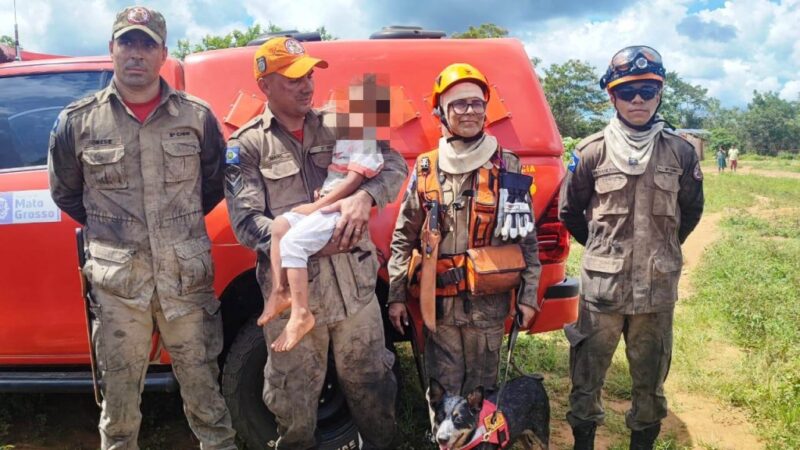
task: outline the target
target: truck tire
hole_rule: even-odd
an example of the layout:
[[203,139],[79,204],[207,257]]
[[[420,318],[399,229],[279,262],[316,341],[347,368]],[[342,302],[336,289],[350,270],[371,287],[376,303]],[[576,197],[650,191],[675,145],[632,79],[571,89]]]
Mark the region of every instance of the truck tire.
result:
[[[275,418],[263,402],[264,368],[267,361],[268,354],[262,329],[256,325],[254,320],[250,320],[242,326],[228,352],[222,375],[222,392],[230,411],[234,427],[240,439],[251,449],[274,448],[278,436]],[[329,354],[328,367],[319,404],[316,439],[320,449],[331,450],[358,448],[359,438],[344,397],[338,385],[333,360]]]

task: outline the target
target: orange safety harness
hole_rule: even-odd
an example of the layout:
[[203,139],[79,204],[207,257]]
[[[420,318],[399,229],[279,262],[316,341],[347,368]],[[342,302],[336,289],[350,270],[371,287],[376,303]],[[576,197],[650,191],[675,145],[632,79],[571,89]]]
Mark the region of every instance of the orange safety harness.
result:
[[[477,248],[490,245],[497,218],[500,173],[506,169],[502,156],[502,150],[500,146],[490,160],[491,167],[482,166],[478,169],[477,177],[469,205],[468,248]],[[438,149],[418,155],[416,164],[417,190],[421,203],[427,214],[429,214],[433,203],[441,204],[443,198],[441,182],[438,167]],[[466,290],[466,253],[451,255],[439,255],[436,266],[436,296],[455,296]],[[411,281],[411,294],[418,295],[419,283]],[[408,276],[414,277],[415,273]]]
[[478,420],[478,425],[473,434],[473,438],[457,450],[471,450],[484,443],[495,444],[500,448],[504,448],[509,444],[510,438],[510,433],[508,424],[504,416],[498,409],[496,404],[484,399]]

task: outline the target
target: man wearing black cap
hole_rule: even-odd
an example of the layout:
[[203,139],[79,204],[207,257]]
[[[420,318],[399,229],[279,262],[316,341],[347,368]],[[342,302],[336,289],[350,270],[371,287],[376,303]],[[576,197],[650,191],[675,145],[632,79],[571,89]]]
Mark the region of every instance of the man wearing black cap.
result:
[[107,88],[67,106],[56,121],[49,145],[49,172],[51,193],[58,206],[85,228],[87,261],[83,270],[92,287],[93,306],[92,340],[102,381],[102,409],[99,427],[102,449],[136,449],[141,417],[139,403],[150,358],[152,334],[155,328],[172,359],[173,370],[179,382],[188,421],[203,449],[236,449],[230,415],[219,391],[217,359],[223,344],[221,319],[212,285],[214,276],[204,218],[222,199],[224,140],[215,117],[205,103],[167,85],[158,74],[167,57],[166,26],[163,15],[149,8],[135,6],[119,12],[114,23],[109,48],[114,66],[114,78]]
[[560,217],[577,241],[586,247],[582,263],[580,306],[577,322],[564,327],[571,346],[570,367],[572,386],[568,417],[575,439],[575,450],[592,449],[596,427],[605,418],[600,391],[620,337],[624,334],[632,381],[632,406],[626,415],[626,424],[632,431],[630,449],[652,449],[667,409],[663,388],[671,360],[673,313],[682,263],[681,245],[699,222],[703,208],[702,173],[693,146],[669,129],[657,114],[666,74],[659,53],[647,46],[632,46],[617,52],[600,82],[601,88],[606,89],[617,114],[605,129],[583,140],[574,152],[560,196]]

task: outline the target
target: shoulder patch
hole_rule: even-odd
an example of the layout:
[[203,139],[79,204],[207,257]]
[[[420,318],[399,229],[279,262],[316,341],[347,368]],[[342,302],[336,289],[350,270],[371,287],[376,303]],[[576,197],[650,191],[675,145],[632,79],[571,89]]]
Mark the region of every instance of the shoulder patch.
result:
[[574,150],[572,153],[570,161],[567,167],[570,172],[574,173],[580,160],[580,158],[578,155],[578,151]]
[[50,135],[55,135],[59,125],[61,116],[60,113],[56,118],[54,122],[50,133],[52,134]]
[[240,152],[240,147],[237,145],[233,146],[228,146],[226,150],[225,157],[225,163],[229,165],[233,164],[237,166],[240,162],[239,156]]

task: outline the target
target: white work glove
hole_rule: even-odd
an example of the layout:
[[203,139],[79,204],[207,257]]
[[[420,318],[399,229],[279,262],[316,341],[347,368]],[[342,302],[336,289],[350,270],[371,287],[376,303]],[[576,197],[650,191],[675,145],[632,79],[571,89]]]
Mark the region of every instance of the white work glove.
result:
[[495,229],[495,236],[501,236],[503,240],[514,239],[518,236],[524,237],[534,229],[533,215],[531,206],[530,189],[532,182],[532,177],[516,173],[503,172],[500,176],[500,188],[497,221]]

